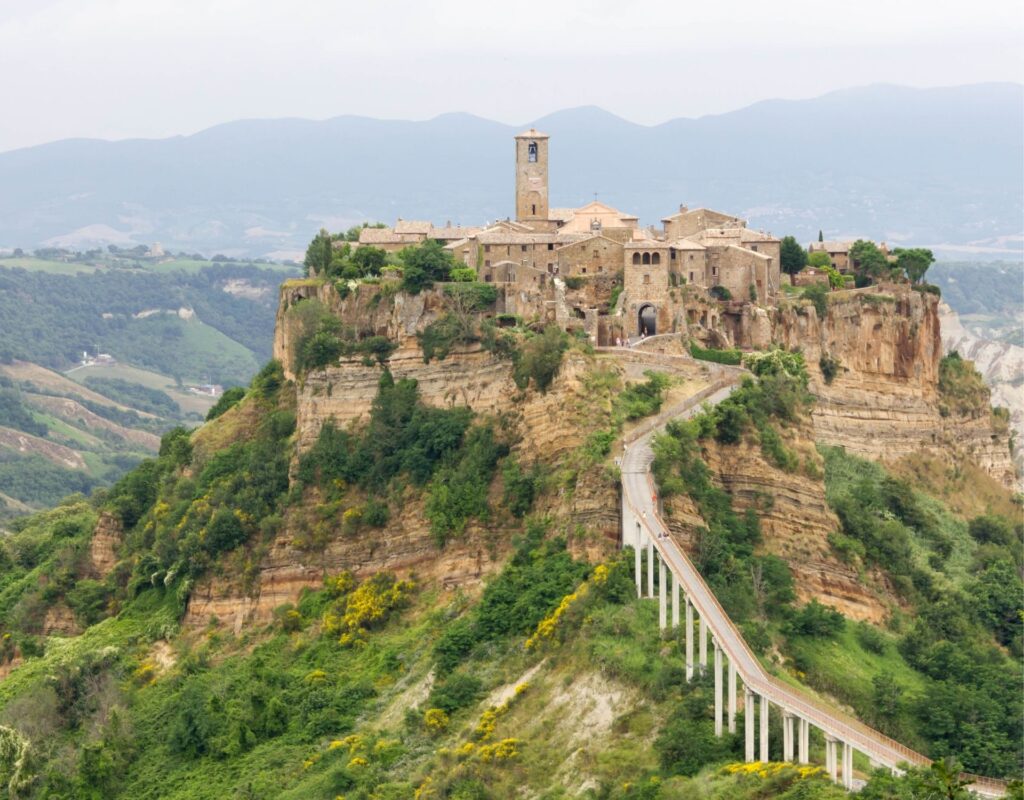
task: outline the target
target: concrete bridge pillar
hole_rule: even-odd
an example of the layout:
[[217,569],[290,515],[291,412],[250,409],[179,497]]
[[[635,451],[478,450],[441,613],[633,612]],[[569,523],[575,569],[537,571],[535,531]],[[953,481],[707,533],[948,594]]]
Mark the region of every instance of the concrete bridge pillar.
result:
[[759,721],[760,737],[760,753],[759,760],[763,762],[770,762],[769,745],[769,702],[767,696],[761,695]]
[[853,748],[848,742],[843,742],[842,747],[842,766],[843,786],[848,790],[853,790]]
[[833,781],[838,781],[837,747],[838,741],[833,737],[826,734],[825,739],[825,752],[826,770]]
[[783,760],[786,762],[793,762],[794,758],[794,716],[788,712],[783,711]]
[[721,737],[723,732],[723,660],[722,651],[717,641],[713,641],[714,653],[714,692],[715,696],[714,701],[714,729],[716,737]]
[[654,598],[654,554],[655,556],[653,541],[648,532],[645,531],[646,535],[647,553],[647,598]]
[[736,731],[736,696],[737,692],[736,679],[736,668],[731,657],[728,666],[728,731],[733,735]]
[[800,764],[810,764],[809,745],[809,730],[810,726],[808,720],[801,718],[799,721],[799,752],[798,759]]
[[659,591],[659,627],[663,632],[667,626],[667,586],[666,563],[659,553],[658,557],[659,571],[658,577]]
[[641,533],[639,524],[637,522],[636,529],[636,537],[634,545],[635,565],[635,578],[637,594],[638,599],[642,597],[642,558]]
[[702,615],[699,620],[699,667],[702,674],[706,673],[708,664],[707,651],[707,623]]
[[685,644],[686,658],[686,677],[688,682],[693,679],[694,671],[694,624],[693,613],[694,609],[689,597],[685,597],[685,602],[686,646]]
[[754,735],[755,696],[748,687],[744,687],[745,759],[747,763],[755,762]]
[[672,602],[671,623],[673,629],[678,629],[680,622],[679,608],[680,596],[680,588],[679,579],[675,572],[671,572],[672,594]]

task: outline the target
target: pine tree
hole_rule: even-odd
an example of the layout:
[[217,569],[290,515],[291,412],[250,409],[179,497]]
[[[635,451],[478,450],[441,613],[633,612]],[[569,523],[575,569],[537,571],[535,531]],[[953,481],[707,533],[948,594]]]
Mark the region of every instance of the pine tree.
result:
[[818,241],[822,242],[824,241],[823,236],[823,232],[820,228],[819,231]]

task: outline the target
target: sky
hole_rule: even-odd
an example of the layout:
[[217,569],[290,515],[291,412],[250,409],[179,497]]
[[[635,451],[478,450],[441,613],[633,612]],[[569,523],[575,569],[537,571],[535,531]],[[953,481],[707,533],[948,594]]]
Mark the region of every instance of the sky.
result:
[[294,117],[321,119],[347,113],[386,118],[423,119],[459,110],[515,125],[563,108],[594,104],[640,124],[725,112],[768,98],[809,98],[837,89],[880,82],[927,88],[990,81],[1024,82],[1024,4],[1017,0],[857,0],[853,2],[790,0],[702,3],[673,0],[529,0],[497,3],[481,0],[118,0],[0,0],[0,152],[72,136],[114,139],[189,134],[222,122],[243,118]]

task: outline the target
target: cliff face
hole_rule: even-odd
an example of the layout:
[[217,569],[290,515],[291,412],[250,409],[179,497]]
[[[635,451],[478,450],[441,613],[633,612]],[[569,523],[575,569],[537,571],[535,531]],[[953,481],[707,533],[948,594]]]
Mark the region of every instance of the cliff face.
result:
[[[896,286],[889,291],[866,289],[831,294],[827,315],[821,320],[811,305],[782,307],[773,315],[773,340],[787,348],[800,347],[804,352],[817,401],[813,414],[816,439],[868,458],[894,461],[924,449],[947,460],[960,456],[969,458],[1005,486],[1012,486],[1014,478],[1007,431],[986,414],[977,417],[943,416],[939,407],[939,362],[943,353],[937,297]],[[835,377],[827,382],[822,366],[829,358],[835,365]]]
[[[786,447],[797,454],[804,466],[797,472],[785,472],[764,459],[757,442],[744,441],[736,445],[723,446],[710,439],[703,442],[704,456],[715,482],[731,495],[733,507],[739,514],[752,507],[761,521],[763,551],[784,558],[791,570],[799,603],[815,599],[834,607],[852,619],[882,623],[889,614],[892,603],[891,596],[879,575],[871,575],[868,582],[852,567],[838,560],[828,540],[829,535],[840,528],[839,521],[826,503],[822,461],[814,446],[813,431],[810,423],[781,431]],[[705,526],[699,510],[688,497],[672,498],[667,509],[673,533],[692,551],[697,529]]]
[[[408,574],[446,588],[471,587],[501,566],[510,551],[512,537],[522,523],[502,518],[470,525],[464,535],[438,549],[431,535],[421,494],[408,488],[400,499],[393,498],[391,518],[383,529],[344,534],[340,517],[319,518],[314,496],[289,508],[278,532],[249,581],[219,577],[202,580],[192,593],[184,622],[201,627],[213,616],[237,630],[251,621],[267,621],[276,607],[296,600],[304,587],[319,587],[325,575],[347,570],[363,576],[382,570]],[[285,309],[301,297],[315,297],[363,332],[387,336],[400,344],[387,363],[393,377],[416,379],[422,402],[439,407],[467,405],[480,415],[500,418],[500,425],[513,432],[521,462],[561,465],[592,431],[592,424],[608,412],[587,388],[587,375],[597,367],[595,360],[573,349],[565,354],[560,371],[547,393],[519,390],[512,378],[511,362],[497,358],[475,344],[452,352],[443,360],[426,363],[414,334],[442,313],[441,298],[435,293],[373,301],[372,296],[340,298],[332,287],[310,285],[286,286],[275,339],[275,354],[293,376],[291,361],[294,331]],[[327,421],[343,426],[367,417],[377,391],[382,368],[351,360],[303,375],[295,384],[298,452],[310,448]],[[598,559],[616,549],[619,523],[617,483],[597,468],[580,471],[572,487],[554,489],[539,499],[535,511],[550,518],[553,529],[567,533],[572,551]],[[303,544],[316,528],[327,532],[324,548],[312,550]],[[500,477],[491,488],[493,506],[501,501]]]

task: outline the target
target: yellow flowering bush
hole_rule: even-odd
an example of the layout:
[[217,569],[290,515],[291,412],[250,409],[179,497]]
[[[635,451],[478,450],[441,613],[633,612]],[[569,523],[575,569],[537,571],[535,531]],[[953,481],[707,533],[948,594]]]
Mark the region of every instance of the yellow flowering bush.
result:
[[498,761],[512,759],[519,755],[518,746],[520,740],[513,738],[507,738],[496,743],[487,745],[483,745],[478,748],[477,757],[480,761],[487,763],[493,760]]
[[448,714],[443,709],[435,708],[431,708],[426,711],[424,715],[424,723],[426,728],[434,733],[440,733],[447,729],[450,721]]

